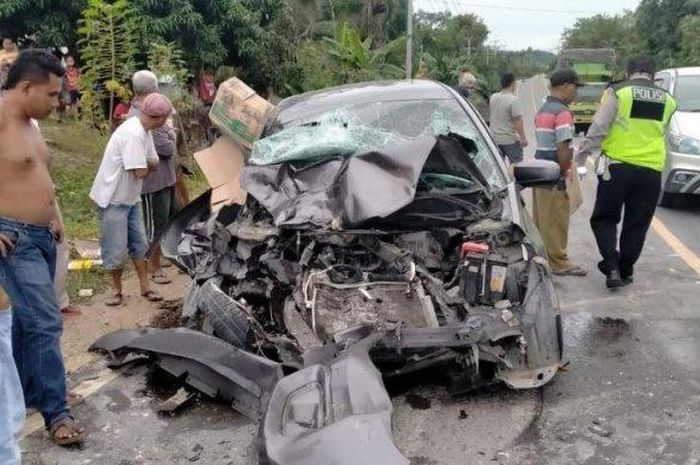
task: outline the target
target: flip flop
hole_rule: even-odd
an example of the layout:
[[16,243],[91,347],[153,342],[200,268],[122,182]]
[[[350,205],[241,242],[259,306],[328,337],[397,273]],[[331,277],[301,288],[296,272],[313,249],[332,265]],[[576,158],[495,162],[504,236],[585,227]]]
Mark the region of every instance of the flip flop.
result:
[[573,267],[563,270],[553,270],[552,273],[559,276],[587,276],[587,269],[583,267],[578,265],[574,265]]
[[[72,416],[68,416],[53,423],[49,428],[51,439],[55,444],[62,446],[66,446],[81,443],[85,435],[84,429],[80,427]],[[67,429],[71,432],[78,434],[74,437],[62,438],[57,437],[57,432],[62,427]]]
[[172,283],[172,281],[165,273],[161,272],[157,273],[156,273],[151,276],[151,281],[157,284],[162,285],[168,284]]
[[163,300],[163,297],[155,291],[150,290],[142,294],[142,298],[143,297],[150,302],[159,302]]
[[123,303],[123,294],[121,293],[114,293],[112,297],[108,298],[105,302],[105,305],[114,307],[117,306],[121,306]]
[[85,400],[84,396],[74,392],[68,392],[67,395],[67,404],[71,407],[76,407],[74,406],[82,405],[85,401]]
[[61,313],[65,316],[77,316],[82,315],[82,313],[80,309],[74,306],[70,305],[66,307],[62,309],[61,308]]

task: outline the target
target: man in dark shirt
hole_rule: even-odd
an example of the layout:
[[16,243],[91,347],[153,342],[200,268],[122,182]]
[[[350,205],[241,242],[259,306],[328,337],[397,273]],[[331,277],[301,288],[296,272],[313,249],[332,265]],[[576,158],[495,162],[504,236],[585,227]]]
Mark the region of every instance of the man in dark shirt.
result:
[[561,179],[556,187],[536,187],[533,192],[533,216],[546,248],[549,262],[553,273],[558,275],[581,276],[588,274],[586,269],[571,262],[567,253],[570,210],[568,196],[566,190],[566,177],[571,175],[573,153],[570,144],[575,134],[574,125],[574,118],[567,106],[577,98],[577,88],[583,85],[573,70],[557,70],[550,77],[551,92],[535,117],[536,140],[537,144],[535,158],[557,162],[561,170]]
[[[149,271],[151,275],[151,280],[157,284],[169,284],[171,280],[161,267],[161,250],[159,242],[176,210],[176,198],[175,193],[177,161],[176,133],[170,121],[152,132],[155,147],[159,160],[158,167],[144,179],[142,191],[142,204],[147,237],[151,245],[151,255],[149,259]],[[134,99],[128,117],[140,115],[140,106],[142,102],[149,94],[159,92],[157,77],[151,71],[143,70],[136,72],[132,80],[132,86],[134,90]],[[159,244],[153,244],[155,240]]]

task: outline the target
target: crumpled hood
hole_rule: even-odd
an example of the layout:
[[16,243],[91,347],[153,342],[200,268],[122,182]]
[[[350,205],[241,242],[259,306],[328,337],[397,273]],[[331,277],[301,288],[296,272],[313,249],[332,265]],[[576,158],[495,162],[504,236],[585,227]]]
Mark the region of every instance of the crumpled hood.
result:
[[377,150],[355,155],[314,162],[302,161],[292,161],[271,165],[249,165],[244,168],[241,179],[243,188],[271,213],[276,227],[309,225],[339,229],[356,226],[370,219],[387,217],[411,203],[415,196],[420,177],[430,156],[431,172],[475,179],[475,184],[485,186],[487,183],[468,154],[476,152],[475,142],[454,134],[446,136],[423,136]]

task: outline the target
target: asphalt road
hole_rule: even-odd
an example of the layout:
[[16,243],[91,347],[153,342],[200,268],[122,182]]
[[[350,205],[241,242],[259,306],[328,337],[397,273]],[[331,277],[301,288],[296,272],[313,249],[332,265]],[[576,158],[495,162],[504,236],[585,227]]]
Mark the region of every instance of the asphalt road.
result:
[[[556,278],[563,311],[565,350],[568,368],[541,390],[515,392],[504,388],[489,388],[453,400],[440,387],[420,386],[394,398],[394,433],[397,444],[413,465],[443,465],[501,463],[516,464],[700,464],[700,366],[697,361],[700,348],[700,206],[696,201],[675,210],[660,209],[635,276],[635,285],[610,294],[595,268],[598,253],[588,223],[595,190],[595,178],[584,179],[584,204],[571,220],[570,255],[591,270],[586,278]],[[92,432],[83,450],[65,450],[49,445],[36,417],[30,421],[23,444],[26,465],[98,464],[103,465],[180,464],[246,465],[257,463],[256,442],[257,426],[221,404],[198,403],[177,416],[164,418],[155,413],[156,400],[146,387],[146,367],[134,367],[114,373],[97,364],[72,376],[71,383],[89,396],[76,412]],[[534,113],[546,95],[545,80],[539,76],[523,83],[519,92],[531,141],[535,142],[532,125]],[[527,152],[531,158],[534,148],[532,143]]]

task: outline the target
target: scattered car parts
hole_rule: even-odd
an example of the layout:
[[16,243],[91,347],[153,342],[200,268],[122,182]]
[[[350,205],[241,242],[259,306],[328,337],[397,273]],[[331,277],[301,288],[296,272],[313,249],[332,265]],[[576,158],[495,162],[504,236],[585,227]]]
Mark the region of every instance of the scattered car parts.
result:
[[[93,346],[121,357],[128,353],[147,354],[166,370],[207,395],[221,397],[249,418],[262,419],[262,462],[278,465],[338,463],[408,464],[391,439],[391,402],[382,381],[435,368],[450,393],[459,394],[489,383],[502,382],[514,388],[535,388],[553,379],[563,356],[559,305],[537,233],[480,120],[452,90],[437,83],[382,83],[332,90],[282,101],[268,126],[266,152],[244,168],[241,180],[249,195],[244,205],[227,206],[210,216],[207,193],[177,215],[163,245],[163,251],[193,278],[183,309],[183,329],[121,332],[104,337]],[[396,136],[388,146],[357,152],[346,148],[363,146],[349,136],[372,132],[356,128],[358,124],[381,126]],[[393,108],[404,112],[411,107],[410,128],[394,129],[406,114],[379,115],[371,124],[360,119],[338,121],[337,106],[345,106],[344,119],[357,107],[362,115]],[[550,166],[522,166],[524,185],[542,185],[557,179]],[[313,143],[345,129],[349,134],[336,149],[319,150]],[[331,125],[318,123],[328,111],[334,112]],[[294,157],[285,157],[289,146],[295,146]]]

